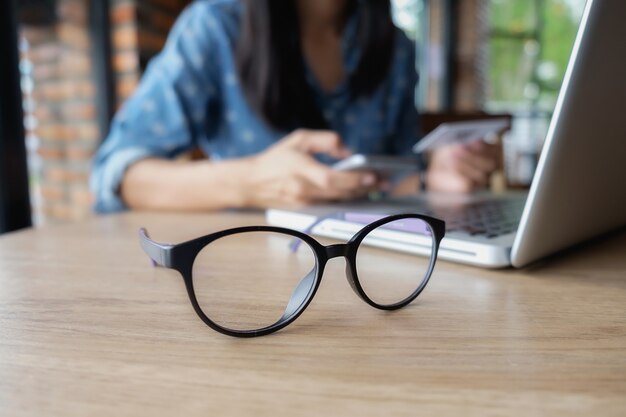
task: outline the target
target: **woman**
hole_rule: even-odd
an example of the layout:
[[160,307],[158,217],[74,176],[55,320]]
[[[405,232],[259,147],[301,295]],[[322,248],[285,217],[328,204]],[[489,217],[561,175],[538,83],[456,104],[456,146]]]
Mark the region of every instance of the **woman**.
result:
[[[389,0],[203,0],[195,2],[180,16],[162,53],[151,62],[137,91],[116,116],[109,136],[96,155],[92,180],[97,210],[103,212],[129,208],[179,210],[201,210],[231,207],[268,207],[357,198],[380,186],[376,176],[367,172],[335,172],[326,163],[357,153],[410,155],[418,130],[418,116],[414,106],[415,66],[414,45],[392,24]],[[427,176],[429,189],[465,192],[484,185],[489,174],[495,167],[494,149],[481,143],[466,147],[448,147],[432,154]],[[197,147],[202,150],[209,159],[183,162],[174,158]],[[418,177],[405,180],[399,189],[417,190]]]

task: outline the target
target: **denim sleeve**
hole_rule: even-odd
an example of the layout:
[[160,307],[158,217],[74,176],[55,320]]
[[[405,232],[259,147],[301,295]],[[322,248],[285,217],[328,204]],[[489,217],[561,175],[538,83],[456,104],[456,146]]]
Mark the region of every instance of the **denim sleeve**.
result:
[[219,55],[216,50],[220,40],[219,25],[207,2],[197,2],[188,7],[181,15],[171,31],[163,51],[150,62],[138,88],[115,116],[108,136],[95,155],[91,178],[91,187],[95,197],[95,210],[100,213],[124,210],[126,206],[120,196],[119,190],[122,179],[129,166],[142,159],[151,157],[170,158],[193,148],[197,133],[206,121],[206,112],[217,94],[220,69]]
[[393,78],[392,82],[398,83],[398,91],[404,91],[400,100],[400,113],[398,118],[393,141],[390,145],[390,154],[408,156],[413,155],[412,148],[418,140],[420,136],[420,118],[416,106],[416,90],[419,79],[416,67],[416,59],[415,44],[411,41],[403,34],[399,34],[396,41],[396,52],[399,65],[395,68],[398,72],[391,74]]

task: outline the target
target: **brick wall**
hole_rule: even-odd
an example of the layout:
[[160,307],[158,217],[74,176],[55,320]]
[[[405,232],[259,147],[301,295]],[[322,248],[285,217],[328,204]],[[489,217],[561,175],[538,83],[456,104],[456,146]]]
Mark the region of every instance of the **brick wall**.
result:
[[56,5],[58,22],[50,27],[21,27],[21,34],[27,41],[29,47],[23,50],[23,58],[32,64],[31,76],[33,81],[32,102],[28,109],[36,121],[29,132],[30,140],[37,142],[29,148],[37,153],[40,160],[39,171],[32,173],[39,176],[40,192],[39,204],[35,209],[38,219],[67,219],[80,217],[88,212],[92,200],[88,188],[89,161],[99,139],[95,108],[95,87],[92,81],[92,64],[89,52],[91,45],[88,33],[86,8],[82,0],[59,0]]
[[455,83],[454,110],[458,112],[483,110],[486,98],[488,58],[489,14],[489,0],[463,0],[459,5],[458,37],[457,44]]
[[[26,113],[36,122],[29,124],[29,144],[31,167],[31,184],[39,195],[35,195],[35,216],[40,222],[78,219],[89,215],[93,199],[89,191],[88,180],[91,166],[90,161],[102,138],[97,122],[96,111],[97,88],[94,84],[94,70],[91,56],[94,45],[89,33],[89,0],[56,0],[57,19],[54,24],[43,27],[20,26],[20,34],[27,48],[22,48],[22,59],[30,69],[26,75],[33,83],[32,91],[25,98]],[[121,104],[133,91],[148,60],[162,48],[168,32],[177,15],[190,0],[110,0],[112,59],[117,105]]]
[[113,55],[113,64],[116,81],[116,91],[119,105],[133,92],[145,67],[150,59],[161,50],[165,43],[167,35],[177,16],[180,12],[192,0],[113,0],[111,7]]
[[428,45],[420,46],[427,51],[427,59],[429,66],[427,76],[424,80],[427,84],[424,106],[425,110],[433,112],[441,111],[444,106],[443,94],[445,89],[444,82],[448,71],[454,71],[450,74],[454,87],[451,112],[474,112],[484,109],[485,99],[488,53],[487,49],[489,0],[464,0],[456,3],[456,38],[452,42],[457,45],[453,58],[453,68],[447,67],[444,45],[447,27],[444,23],[446,19],[446,0],[430,0],[428,4],[429,34]]
[[428,63],[428,69],[426,74],[421,74],[422,77],[421,82],[426,83],[426,94],[424,98],[425,102],[422,105],[424,110],[434,112],[438,111],[442,106],[443,85],[445,58],[443,50],[444,37],[443,34],[443,25],[444,13],[442,0],[435,0],[429,3],[429,10],[428,20],[429,28],[427,45],[417,45],[427,52],[425,58]]

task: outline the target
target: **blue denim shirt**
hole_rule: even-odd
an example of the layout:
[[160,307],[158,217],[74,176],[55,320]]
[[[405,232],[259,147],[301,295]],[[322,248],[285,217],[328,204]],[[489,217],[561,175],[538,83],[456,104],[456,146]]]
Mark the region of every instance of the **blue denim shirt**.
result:
[[[162,52],[151,61],[136,91],[115,116],[109,135],[95,156],[91,184],[96,200],[95,209],[99,212],[112,212],[127,208],[119,195],[120,183],[127,168],[136,161],[149,157],[171,158],[197,147],[201,148],[213,161],[248,156],[264,150],[288,133],[270,129],[248,104],[239,83],[233,52],[243,6],[239,0],[201,0],[193,3],[179,17]],[[309,69],[306,75],[330,128],[340,134],[345,145],[355,152],[369,154],[410,154],[417,137],[419,119],[414,103],[414,96],[417,79],[414,44],[397,29],[395,48],[388,76],[370,97],[353,100],[346,82],[331,93],[324,92]],[[353,18],[344,31],[343,47],[345,72],[350,75],[358,63],[359,51],[356,45],[356,22]]]

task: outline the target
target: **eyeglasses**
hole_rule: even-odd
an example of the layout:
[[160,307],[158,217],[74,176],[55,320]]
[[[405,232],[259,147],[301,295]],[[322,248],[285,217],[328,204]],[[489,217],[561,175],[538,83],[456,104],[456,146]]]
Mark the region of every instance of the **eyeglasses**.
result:
[[352,224],[359,221],[368,223],[355,233],[347,243],[323,245],[307,234],[291,229],[268,226],[254,226],[229,229],[177,244],[158,243],[150,239],[146,230],[142,228],[139,232],[141,246],[154,264],[176,270],[182,275],[191,302],[196,313],[211,328],[226,335],[240,337],[252,337],[266,335],[282,329],[297,319],[310,303],[319,287],[325,266],[331,258],[346,257],[346,276],[351,287],[362,300],[377,309],[394,310],[407,306],[422,292],[429,280],[435,265],[440,243],[445,233],[445,223],[439,219],[417,214],[401,214],[377,218],[369,224],[370,215],[344,213],[319,220],[311,228],[317,233],[332,237],[342,237],[347,231],[333,231],[333,223]]

